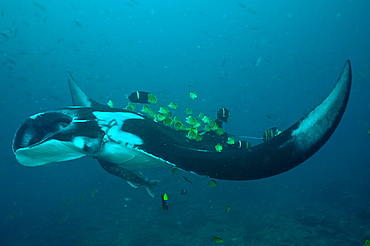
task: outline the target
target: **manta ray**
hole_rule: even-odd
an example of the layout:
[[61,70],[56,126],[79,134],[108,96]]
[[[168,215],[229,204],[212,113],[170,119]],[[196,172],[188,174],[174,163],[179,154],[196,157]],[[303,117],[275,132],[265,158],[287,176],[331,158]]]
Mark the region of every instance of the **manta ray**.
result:
[[12,148],[18,162],[24,166],[33,167],[55,162],[67,161],[87,156],[97,159],[102,167],[108,172],[126,180],[134,187],[145,186],[149,193],[153,196],[154,187],[158,181],[151,181],[144,178],[138,170],[144,168],[150,168],[168,165],[186,171],[216,179],[227,180],[251,180],[260,179],[283,173],[297,166],[305,161],[318,151],[329,139],[338,125],[345,111],[349,97],[351,86],[351,63],[347,60],[333,90],[322,102],[290,127],[271,139],[255,146],[248,148],[236,149],[228,148],[218,151],[214,147],[219,141],[219,135],[205,135],[204,140],[198,141],[187,138],[185,131],[178,131],[148,117],[143,114],[123,109],[110,107],[99,103],[90,98],[77,84],[71,73],[68,73],[69,86],[74,106],[33,114],[19,127],[14,136]]

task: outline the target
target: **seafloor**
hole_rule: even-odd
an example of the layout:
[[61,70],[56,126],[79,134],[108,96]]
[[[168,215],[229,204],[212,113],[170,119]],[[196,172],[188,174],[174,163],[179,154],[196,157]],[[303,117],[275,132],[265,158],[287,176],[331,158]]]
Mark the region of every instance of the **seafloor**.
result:
[[[63,197],[44,203],[33,197],[23,202],[40,209],[33,213],[26,210],[8,214],[4,226],[17,233],[3,238],[3,245],[122,245],[132,246],[153,245],[173,246],[203,245],[217,245],[212,240],[213,236],[221,237],[225,242],[220,245],[257,246],[315,246],[332,245],[339,246],[362,245],[365,239],[370,238],[370,204],[358,194],[351,194],[342,189],[335,192],[326,188],[311,190],[303,185],[298,185],[288,182],[282,182],[284,176],[260,181],[242,182],[232,182],[218,181],[217,187],[208,187],[206,178],[180,172],[173,176],[165,176],[157,188],[157,193],[164,191],[168,192],[170,199],[170,208],[167,212],[162,209],[159,195],[154,199],[149,196],[143,188],[134,189],[115,177],[108,175],[101,181],[91,186],[91,190],[75,195]],[[186,174],[193,183],[188,183],[182,178]],[[186,196],[177,192],[181,189],[187,189]],[[232,206],[230,212],[226,214],[225,209],[228,205]]]

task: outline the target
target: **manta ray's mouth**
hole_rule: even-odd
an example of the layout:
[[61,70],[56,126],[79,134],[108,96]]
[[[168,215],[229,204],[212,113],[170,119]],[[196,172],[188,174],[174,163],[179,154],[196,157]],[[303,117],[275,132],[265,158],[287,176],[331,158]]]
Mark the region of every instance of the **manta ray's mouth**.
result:
[[17,151],[18,149],[30,147],[41,143],[45,141],[70,125],[73,119],[69,116],[61,113],[55,112],[50,113],[43,113],[32,116],[23,123],[17,131],[14,139],[13,146],[13,152]]
[[92,114],[90,108],[65,108],[36,114],[30,117],[20,126],[15,135],[13,142],[13,151],[19,163],[25,166],[37,166],[44,165],[49,163],[65,161],[79,158],[88,155],[93,155],[100,151],[104,134],[96,122],[95,118]]

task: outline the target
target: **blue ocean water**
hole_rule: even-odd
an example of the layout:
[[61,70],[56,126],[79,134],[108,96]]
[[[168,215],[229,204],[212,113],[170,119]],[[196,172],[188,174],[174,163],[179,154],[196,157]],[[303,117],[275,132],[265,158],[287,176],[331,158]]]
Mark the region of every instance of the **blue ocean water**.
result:
[[[166,0],[152,1],[131,0],[89,1],[15,1],[5,0],[0,3],[0,101],[0,141],[2,152],[0,179],[0,245],[177,245],[214,245],[213,236],[221,237],[226,245],[292,246],[361,245],[370,237],[370,137],[367,132],[370,127],[370,43],[370,2],[365,0],[314,1],[192,1]],[[24,167],[17,163],[11,149],[14,132],[27,117],[38,112],[71,105],[67,82],[67,72],[71,71],[80,86],[94,99],[103,103],[113,100],[116,107],[125,107],[129,93],[137,90],[150,91],[162,102],[176,101],[179,105],[212,115],[220,107],[230,108],[231,116],[225,129],[233,134],[259,137],[269,127],[276,126],[283,130],[289,127],[324,99],[333,87],[344,63],[349,58],[353,66],[353,85],[349,104],[341,123],[327,144],[305,163],[290,171],[270,178],[253,181],[218,181],[217,187],[207,187],[208,178],[182,171],[172,176],[171,167],[143,170],[144,177],[161,180],[156,189],[156,198],[151,198],[143,188],[134,189],[122,180],[105,172],[94,159],[87,158],[32,168]],[[161,207],[160,193],[169,193],[171,207],[165,212]],[[187,96],[190,91],[198,92],[198,99],[193,101]],[[187,176],[193,183],[186,182],[182,176]],[[188,192],[185,196],[178,192],[183,189]],[[231,206],[230,213],[225,213],[226,206]]]

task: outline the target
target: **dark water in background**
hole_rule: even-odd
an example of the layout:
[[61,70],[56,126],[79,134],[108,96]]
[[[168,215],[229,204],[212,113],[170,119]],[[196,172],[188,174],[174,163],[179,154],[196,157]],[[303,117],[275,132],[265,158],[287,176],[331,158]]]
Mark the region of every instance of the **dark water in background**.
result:
[[[370,55],[369,47],[370,33],[370,2],[365,0],[315,1],[144,1],[138,0],[116,1],[7,1],[0,2],[0,81],[0,115],[2,158],[0,176],[0,245],[213,245],[212,236],[223,237],[225,245],[362,245],[365,239],[370,239],[370,146],[367,131],[370,127],[369,109]],[[145,170],[144,176],[162,180],[156,189],[157,198],[151,199],[143,188],[133,189],[123,181],[107,173],[93,160],[89,158],[35,168],[27,168],[17,164],[11,151],[11,140],[17,128],[30,114],[71,104],[67,83],[67,71],[71,71],[80,85],[96,100],[105,103],[111,98],[117,107],[124,107],[127,102],[126,96],[134,90],[152,91],[163,102],[173,101],[212,115],[221,105],[231,110],[230,123],[225,127],[228,132],[241,135],[260,136],[267,127],[278,126],[283,131],[320,102],[330,92],[346,59],[352,60],[354,81],[350,101],[342,122],[328,143],[315,155],[300,166],[286,173],[263,180],[244,182],[219,181],[216,188],[207,187],[208,178],[182,173],[172,176],[169,168]],[[163,211],[160,205],[159,193],[169,193],[171,205],[169,211]],[[188,100],[188,91],[197,91],[200,99],[193,101]],[[183,181],[183,174],[192,180],[192,184]],[[187,189],[187,195],[178,194],[179,189]],[[232,209],[227,215],[224,210],[229,204]]]

